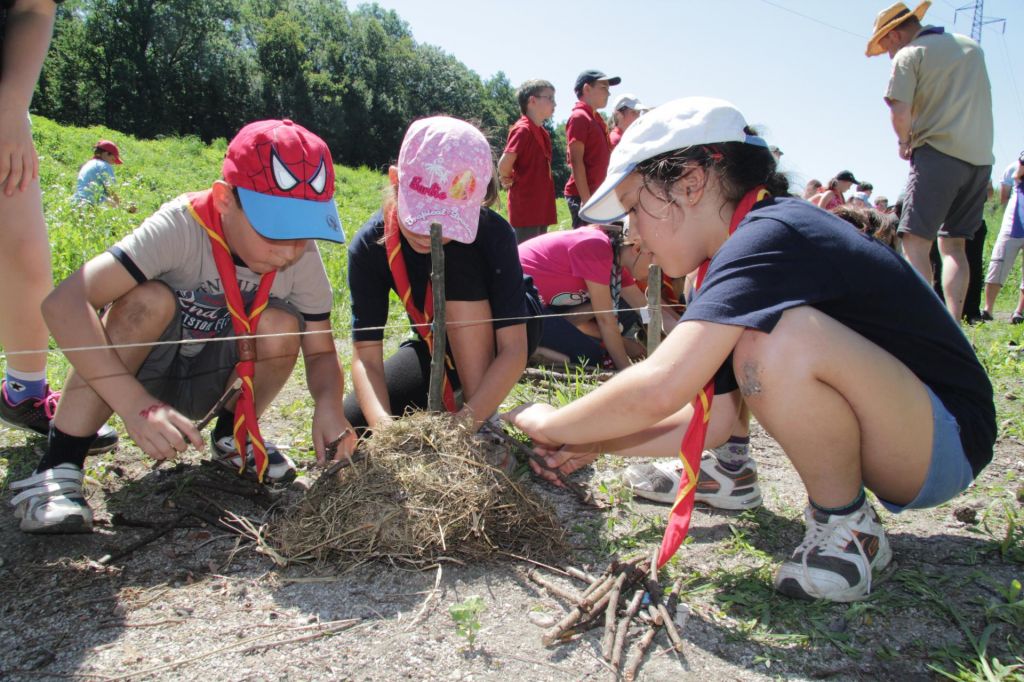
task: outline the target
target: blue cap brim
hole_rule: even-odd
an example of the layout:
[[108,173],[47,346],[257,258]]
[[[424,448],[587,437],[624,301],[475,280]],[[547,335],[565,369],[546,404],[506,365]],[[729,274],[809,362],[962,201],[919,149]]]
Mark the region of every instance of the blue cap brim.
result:
[[247,218],[257,232],[265,238],[277,240],[304,239],[314,239],[345,243],[341,221],[334,200],[316,201],[262,194],[248,189],[237,188],[238,195]]

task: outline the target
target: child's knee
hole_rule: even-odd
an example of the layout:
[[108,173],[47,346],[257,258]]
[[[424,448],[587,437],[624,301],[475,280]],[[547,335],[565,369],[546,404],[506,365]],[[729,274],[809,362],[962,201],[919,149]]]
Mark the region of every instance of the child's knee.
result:
[[301,325],[296,313],[290,310],[273,307],[268,307],[261,316],[257,331],[258,341],[257,352],[260,359],[294,361],[298,354],[301,343],[301,338],[298,334]]
[[105,327],[112,338],[158,338],[174,318],[178,303],[174,294],[167,285],[157,281],[147,281],[137,286],[113,303],[105,319]]

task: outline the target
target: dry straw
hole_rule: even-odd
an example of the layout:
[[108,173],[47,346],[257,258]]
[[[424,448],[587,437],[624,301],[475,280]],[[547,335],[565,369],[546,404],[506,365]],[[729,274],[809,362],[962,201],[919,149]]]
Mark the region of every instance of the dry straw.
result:
[[504,551],[545,559],[564,547],[564,532],[551,507],[506,474],[509,468],[501,465],[513,457],[503,446],[474,435],[447,414],[412,413],[379,430],[359,446],[366,457],[341,471],[338,478],[313,487],[309,493],[268,530],[267,541],[289,562],[352,566],[375,559],[420,567],[442,559],[479,560],[500,557]]

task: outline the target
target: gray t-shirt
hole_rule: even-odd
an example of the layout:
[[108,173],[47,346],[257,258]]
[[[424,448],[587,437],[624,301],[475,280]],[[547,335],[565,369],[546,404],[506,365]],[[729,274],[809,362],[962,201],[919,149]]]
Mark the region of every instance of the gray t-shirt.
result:
[[[179,300],[184,338],[193,339],[212,338],[231,326],[223,292],[223,288],[207,233],[191,213],[187,196],[183,195],[165,204],[131,233],[108,250],[140,283],[150,280],[161,280],[174,290]],[[302,257],[290,266],[278,271],[270,293],[271,297],[287,301],[296,307],[307,321],[329,320],[333,300],[332,291],[316,242],[310,240]],[[258,287],[260,275],[252,271],[236,258],[236,274],[244,302],[249,306]],[[190,344],[183,347],[182,354],[193,355],[199,352],[203,344]]]

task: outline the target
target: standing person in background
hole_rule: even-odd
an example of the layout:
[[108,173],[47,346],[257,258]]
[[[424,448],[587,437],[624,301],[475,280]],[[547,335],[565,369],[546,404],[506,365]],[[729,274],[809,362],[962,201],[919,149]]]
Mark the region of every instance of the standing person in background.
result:
[[509,223],[515,228],[517,244],[546,232],[549,225],[557,222],[553,176],[551,171],[552,145],[549,133],[543,127],[543,122],[552,117],[556,106],[554,85],[545,80],[529,80],[522,84],[516,94],[522,115],[509,131],[507,143],[498,164],[498,174],[501,185],[508,190],[508,207]]
[[[42,301],[52,288],[50,252],[39,183],[39,160],[34,146],[28,111],[32,96],[51,39],[57,0],[4,0],[0,5],[0,281],[4,294],[0,299],[0,342],[6,354],[6,372],[0,388],[0,423],[44,436],[48,434],[59,394],[50,390],[46,375],[46,351],[49,335],[41,313]],[[93,443],[92,452],[108,451],[117,444],[117,434],[106,425]]]
[[936,238],[943,262],[942,285],[946,306],[955,319],[960,319],[969,282],[969,267],[965,241],[971,238],[981,225],[993,158],[993,122],[991,89],[981,46],[965,36],[945,32],[942,27],[922,26],[921,20],[931,3],[925,0],[912,12],[901,1],[878,13],[866,51],[867,57],[888,53],[892,61],[892,72],[885,95],[898,141],[898,157],[911,162],[906,198],[899,228],[903,252],[910,263],[929,282],[933,277],[929,253]]
[[873,185],[868,182],[862,182],[857,184],[856,189],[857,193],[863,193],[867,197],[866,201],[870,207],[870,198],[873,192]]
[[623,134],[633,122],[637,120],[642,114],[651,108],[644,104],[633,94],[623,94],[616,98],[612,106],[612,117],[614,125],[609,135],[610,145],[614,149]]
[[606,123],[597,111],[607,105],[611,87],[621,83],[620,77],[610,77],[598,70],[587,70],[578,75],[574,89],[577,99],[566,125],[567,161],[572,173],[564,188],[564,193],[572,218],[572,225],[575,229],[583,224],[579,217],[580,206],[590,199],[592,191],[598,187],[606,176],[611,150],[611,145]]
[[[78,173],[76,190],[72,198],[72,203],[79,205],[88,204],[97,205],[105,201],[116,207],[120,206],[120,199],[112,188],[115,178],[114,165],[122,165],[119,149],[114,142],[107,140],[99,140],[94,147],[94,156],[81,167]],[[132,205],[128,205],[128,211],[133,214],[136,208]]]
[[[1018,253],[1024,254],[1024,176],[1024,151],[1018,161],[1012,165],[1012,191],[1006,191],[1005,183],[1001,188],[1001,201],[1005,206],[1003,219],[999,233],[991,253],[989,266],[985,279],[985,306],[980,315],[981,320],[991,321],[997,296],[1009,276]],[[1024,324],[1024,277],[1022,277],[1020,295],[1017,306],[1010,320],[1012,324]]]
[[890,210],[889,202],[888,198],[884,196],[877,196],[874,201],[874,206],[875,210],[884,213],[889,213],[891,209]]

